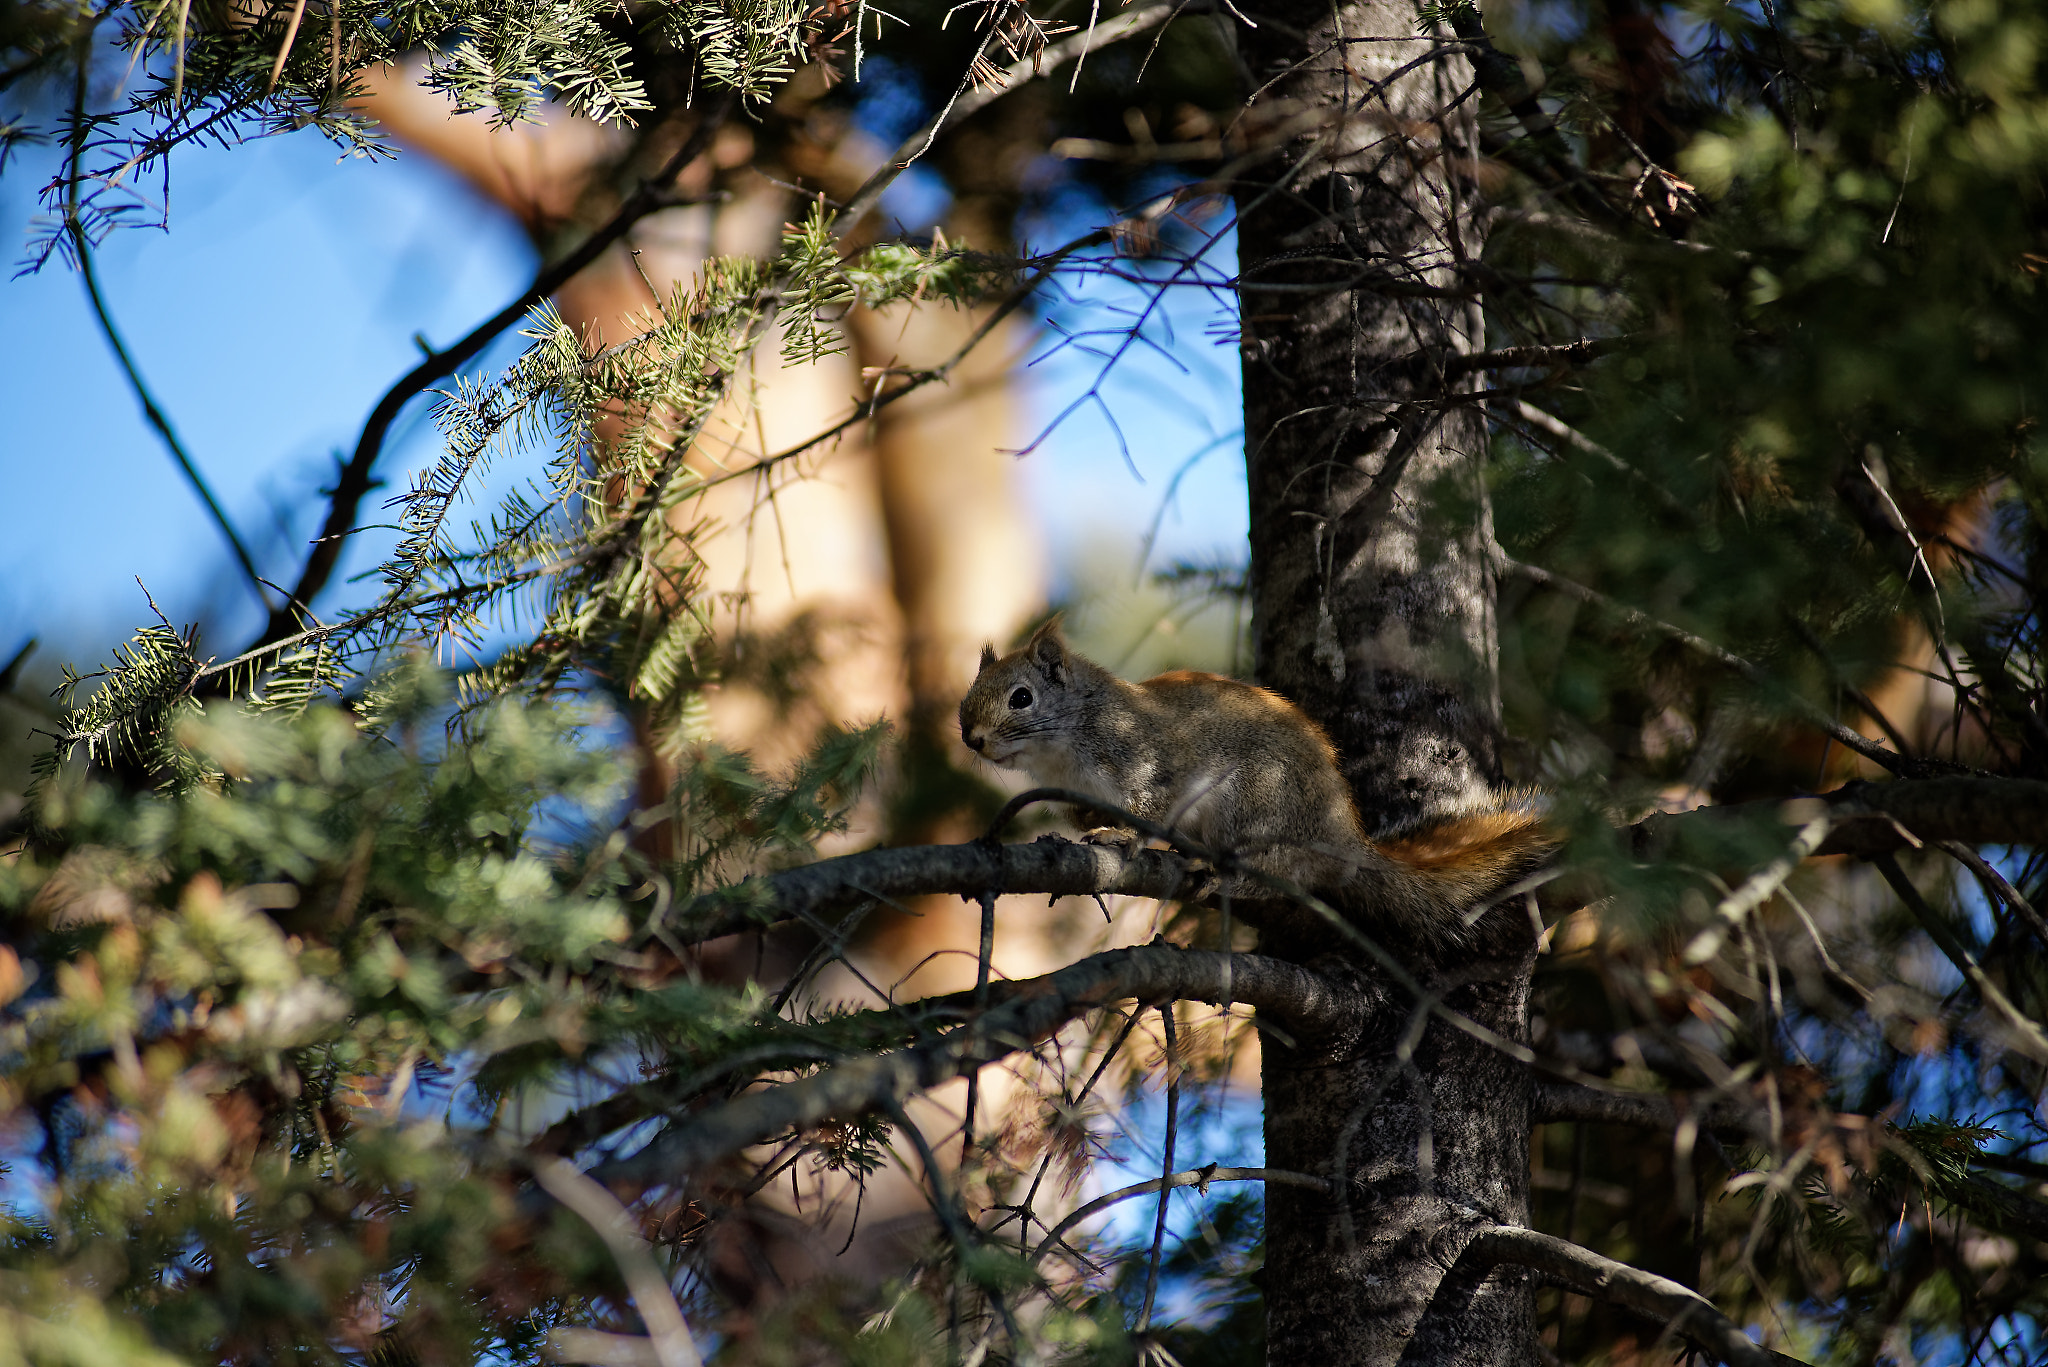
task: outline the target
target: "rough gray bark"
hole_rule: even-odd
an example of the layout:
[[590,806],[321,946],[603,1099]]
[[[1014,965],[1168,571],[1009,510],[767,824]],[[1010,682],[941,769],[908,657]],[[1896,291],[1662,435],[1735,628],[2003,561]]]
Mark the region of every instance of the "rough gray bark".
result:
[[1478,792],[1497,775],[1494,589],[1486,508],[1439,525],[1427,494],[1445,481],[1476,500],[1485,433],[1477,405],[1455,400],[1475,382],[1448,363],[1482,346],[1473,282],[1481,232],[1456,164],[1470,164],[1469,65],[1452,44],[1418,38],[1415,7],[1398,1],[1341,6],[1268,0],[1247,10],[1260,27],[1240,30],[1240,48],[1275,115],[1313,109],[1323,116],[1266,165],[1273,176],[1241,182],[1239,243],[1251,524],[1251,570],[1257,674],[1345,737],[1340,749],[1369,829],[1386,829]]
[[[1481,795],[1499,778],[1495,600],[1490,525],[1479,474],[1486,439],[1469,368],[1452,363],[1484,348],[1475,288],[1482,232],[1461,167],[1472,164],[1471,67],[1456,40],[1423,38],[1413,3],[1253,0],[1237,38],[1261,105],[1307,129],[1237,187],[1254,633],[1258,678],[1298,702],[1331,732],[1369,830],[1384,832]],[[1424,1316],[1446,1268],[1478,1229],[1526,1221],[1530,1076],[1512,1060],[1422,1014],[1394,991],[1359,1049],[1336,1056],[1264,1043],[1267,1163],[1338,1180],[1348,1196],[1334,1203],[1285,1188],[1268,1192],[1265,1287],[1269,1360],[1275,1364],[1524,1363],[1535,1355],[1529,1274],[1504,1266],[1482,1279],[1457,1317]],[[1496,934],[1489,954],[1415,966],[1450,1004],[1510,1039],[1525,1040],[1531,946]],[[1266,937],[1264,952],[1332,969],[1341,946],[1306,933]]]

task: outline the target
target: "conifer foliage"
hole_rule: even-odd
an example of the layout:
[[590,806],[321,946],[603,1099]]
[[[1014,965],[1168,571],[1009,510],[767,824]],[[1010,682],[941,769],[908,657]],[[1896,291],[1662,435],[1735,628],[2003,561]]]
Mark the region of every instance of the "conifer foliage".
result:
[[[92,674],[67,673],[29,805],[0,843],[1,1362],[648,1361],[1257,1361],[1263,1283],[1288,1334],[1336,1333],[1332,1363],[1712,1358],[1860,1362],[2042,1360],[2048,1311],[2048,666],[2041,641],[2048,484],[2037,414],[2048,395],[2048,13],[2039,0],[1788,0],[1762,5],[1163,4],[1108,23],[1181,36],[1180,105],[1145,112],[1141,42],[1089,53],[1099,14],[1003,1],[950,10],[772,1],[32,4],[0,13],[0,91],[39,89],[64,158],[29,262],[89,262],[184,144],[307,126],[366,155],[383,150],[353,101],[368,68],[423,51],[428,85],[513,123],[543,103],[673,136],[591,255],[663,199],[729,116],[797,145],[811,128],[778,102],[798,66],[838,67],[889,18],[926,37],[925,126],[845,206],[811,200],[770,257],[715,259],[601,346],[536,296],[506,370],[447,379],[434,409],[444,453],[391,502],[398,543],[357,603],[297,602],[230,659],[160,616]],[[847,310],[896,303],[1013,311],[1065,271],[1219,296],[1244,366],[1256,526],[1247,567],[1179,567],[1174,582],[1252,601],[1259,665],[1332,731],[1380,833],[1447,773],[1538,787],[1563,849],[1550,870],[1472,909],[1459,934],[1408,945],[1341,887],[1216,893],[1235,856],[1150,826],[1155,850],[1003,840],[1022,797],[975,842],[817,856],[887,769],[887,727],[825,730],[783,775],[715,745],[701,724],[715,660],[696,541],[707,490],[797,477],[833,436],[951,371],[889,369],[839,427],[742,467],[700,459],[697,437],[758,368],[830,357]],[[876,234],[880,190],[943,137],[951,109],[1001,118],[999,90],[1084,55],[1101,75],[1017,116],[1017,129],[1141,206],[1055,250],[999,255]],[[747,1300],[721,1271],[767,1183],[789,1181],[817,1228],[856,1233],[867,1183],[900,1168],[930,1194],[929,1236],[866,1282]],[[1267,1046],[1357,1102],[1307,1118],[1342,1140],[1298,1169],[1219,1166],[1180,1126],[1223,1094],[1252,1009]],[[858,981],[860,930],[933,893],[985,907],[976,989],[919,1001],[824,1002],[811,990],[828,969]],[[1023,894],[1158,898],[1165,932],[1016,983],[991,979],[996,897]],[[1104,1093],[1151,1076],[1167,1097],[1156,1178],[1074,1207],[1109,1128]],[[1011,1114],[912,1122],[911,1103],[1006,1066],[1039,1092]],[[1513,1134],[1437,1109],[1460,1049],[1511,1077]],[[1462,554],[1479,639],[1432,649],[1428,571]],[[1130,1247],[1081,1233],[1086,1215],[1142,1197],[1148,1231]],[[1111,359],[1168,340],[1151,306],[1102,327]],[[545,477],[486,500],[484,475],[514,449],[546,452]],[[1450,1186],[1480,1144],[1507,1204]],[[387,413],[343,479],[366,491]],[[1167,1238],[1181,1189],[1204,1201],[1193,1232]],[[1382,1237],[1397,1207],[1437,1221],[1413,1238]],[[1323,1265],[1259,1268],[1268,1251],[1307,1248]],[[1258,1183],[1286,1198],[1212,1197],[1210,1184]],[[933,153],[959,183],[1000,170]],[[1414,740],[1455,711],[1457,744]],[[1000,189],[1021,202],[1042,161]]]

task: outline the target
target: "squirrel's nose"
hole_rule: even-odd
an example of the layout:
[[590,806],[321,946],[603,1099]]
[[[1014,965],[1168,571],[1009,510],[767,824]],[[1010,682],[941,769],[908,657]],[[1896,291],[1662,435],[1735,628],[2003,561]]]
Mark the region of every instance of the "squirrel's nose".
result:
[[982,736],[976,734],[963,732],[963,741],[971,749],[978,753],[984,748],[985,740]]

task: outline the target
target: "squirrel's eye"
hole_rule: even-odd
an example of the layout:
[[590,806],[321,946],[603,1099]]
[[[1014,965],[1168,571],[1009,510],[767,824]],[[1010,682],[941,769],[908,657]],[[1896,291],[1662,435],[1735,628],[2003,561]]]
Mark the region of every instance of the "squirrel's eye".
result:
[[1024,687],[1019,687],[1013,691],[1009,699],[1009,707],[1014,710],[1020,710],[1031,705],[1033,698],[1031,691]]

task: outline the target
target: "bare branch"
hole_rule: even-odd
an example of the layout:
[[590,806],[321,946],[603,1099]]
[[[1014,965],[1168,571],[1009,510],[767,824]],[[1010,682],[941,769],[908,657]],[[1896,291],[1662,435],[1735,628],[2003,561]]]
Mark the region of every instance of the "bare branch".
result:
[[93,248],[87,235],[74,218],[71,230],[82,279],[101,331],[119,363],[150,424],[156,429],[165,447],[227,541],[245,578],[267,611],[271,606],[250,552],[148,386],[114,322],[97,279]]
[[970,843],[872,850],[758,877],[696,899],[685,908],[673,933],[683,942],[697,942],[793,919],[819,917],[869,898],[888,899],[924,894],[953,894],[972,898],[981,894],[1122,895],[1168,899],[1192,894],[1199,882],[1185,858],[1171,852],[1143,850],[1127,855],[1111,848],[1046,837],[1026,844]]
[[1959,840],[1940,840],[1935,843],[1959,862],[1965,865],[1995,897],[2005,902],[2026,924],[2041,946],[2048,950],[2048,923],[2044,923],[2040,914],[1998,869],[1983,858],[1970,844]]
[[1615,1303],[1664,1323],[1728,1367],[1773,1367],[1790,1360],[1755,1343],[1699,1293],[1671,1280],[1610,1259],[1562,1239],[1519,1227],[1496,1226],[1479,1233],[1465,1248],[1445,1280],[1446,1286],[1475,1286],[1492,1268],[1505,1264],[1532,1268],[1587,1296]]
[[[310,605],[329,579],[340,556],[343,541],[353,532],[358,506],[373,486],[373,472],[388,430],[407,402],[481,353],[490,342],[597,259],[640,220],[668,205],[675,178],[708,148],[732,103],[733,93],[725,90],[716,98],[675,153],[628,197],[611,217],[573,251],[539,273],[527,290],[446,350],[432,353],[385,392],[366,421],[352,455],[336,474],[327,517],[292,594],[292,601]],[[300,627],[290,602],[274,610],[261,636],[251,649],[291,636]]]
[[1220,1167],[1212,1163],[1200,1168],[1181,1171],[1161,1179],[1155,1178],[1115,1190],[1088,1202],[1070,1214],[1051,1230],[1029,1258],[1034,1265],[1058,1245],[1065,1234],[1081,1222],[1118,1203],[1166,1189],[1195,1187],[1204,1192],[1213,1183],[1251,1181],[1304,1188],[1329,1196],[1335,1196],[1335,1185],[1327,1178],[1281,1169]]
[[[1579,1085],[1539,1078],[1535,1081],[1530,1114],[1531,1124],[1578,1123],[1611,1124],[1656,1131],[1672,1131],[1678,1127],[1681,1117],[1677,1098],[1670,1094],[1602,1091]],[[1715,1097],[1704,1106],[1689,1108],[1688,1113],[1705,1129],[1747,1129],[1751,1113],[1742,1103]]]
[[[1813,799],[1830,806],[1830,829],[1814,853],[1819,856],[1848,855],[1866,859],[1927,844],[1958,840],[1970,844],[2048,847],[2048,781],[1988,776],[1961,776],[1872,782],[1856,781]],[[1768,814],[1785,819],[1783,802],[1770,801],[1701,808],[1689,813],[1650,815],[1627,829],[1638,857],[1652,856],[1688,827],[1717,822],[1747,822]]]
[[701,1360],[666,1275],[656,1262],[629,1212],[602,1186],[559,1158],[544,1158],[535,1165],[535,1179],[542,1189],[587,1223],[597,1233],[617,1262],[634,1304],[649,1332],[649,1344],[658,1367],[701,1367]]
[[1155,1304],[1170,1206],[1179,1104],[1179,1073],[1174,1013],[1170,1002],[1159,1007],[1165,1055],[1164,1068],[1167,1077],[1166,1110],[1163,1144],[1163,1170],[1159,1185],[1154,1227],[1148,1262],[1144,1297],[1136,1331],[1142,1335],[1149,1329]]
[[1900,868],[1894,856],[1887,851],[1871,861],[1944,954],[1975,989],[1986,1005],[2009,1026],[2004,1043],[2038,1062],[2048,1062],[2048,1036],[2040,1025],[2020,1010],[1988,976],[1975,957],[1942,920]]
[[598,1182],[641,1186],[675,1182],[705,1166],[792,1129],[803,1132],[832,1117],[852,1117],[899,1104],[907,1097],[1039,1043],[1074,1018],[1117,1000],[1233,1002],[1252,1006],[1298,1038],[1334,1042],[1362,1028],[1368,1005],[1364,997],[1308,969],[1264,956],[1189,950],[1157,945],[1101,953],[1047,976],[1002,985],[998,1005],[937,1040],[878,1055],[859,1056],[808,1078],[746,1095],[694,1116],[627,1158],[598,1166],[590,1175]]
[[1687,965],[1701,965],[1716,955],[1727,936],[1739,926],[1755,908],[1764,904],[1777,892],[1800,864],[1813,855],[1823,842],[1831,823],[1831,814],[1822,806],[1817,815],[1802,824],[1789,847],[1728,895],[1716,907],[1707,927],[1700,931],[1687,946],[1682,957]]

